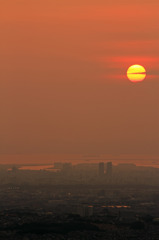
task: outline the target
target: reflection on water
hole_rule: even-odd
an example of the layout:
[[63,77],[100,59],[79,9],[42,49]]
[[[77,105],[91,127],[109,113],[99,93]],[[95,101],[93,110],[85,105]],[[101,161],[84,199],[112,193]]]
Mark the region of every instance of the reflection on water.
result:
[[31,166],[22,166],[17,169],[22,170],[44,170],[51,171],[55,171],[55,169],[53,169],[53,165],[35,165]]
[[[54,172],[59,170],[57,169],[52,168],[54,167],[54,166],[50,164],[46,165],[24,165],[17,168],[20,170],[41,170],[52,171]],[[144,164],[141,166],[150,167],[159,168],[159,164],[158,164],[155,162],[152,163],[154,164],[150,164],[146,163],[148,164]],[[115,162],[113,162],[113,163],[115,166],[119,164],[119,161],[118,164]],[[140,166],[142,165],[136,164],[136,166]],[[12,169],[7,169],[10,170]]]

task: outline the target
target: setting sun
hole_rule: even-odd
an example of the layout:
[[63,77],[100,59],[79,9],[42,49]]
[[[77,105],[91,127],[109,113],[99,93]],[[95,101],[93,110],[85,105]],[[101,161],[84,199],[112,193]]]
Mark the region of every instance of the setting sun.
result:
[[134,65],[133,65],[128,68],[127,72],[127,76],[130,81],[135,82],[139,82],[144,80],[146,76],[146,71],[144,67],[140,65],[136,65],[138,64]]

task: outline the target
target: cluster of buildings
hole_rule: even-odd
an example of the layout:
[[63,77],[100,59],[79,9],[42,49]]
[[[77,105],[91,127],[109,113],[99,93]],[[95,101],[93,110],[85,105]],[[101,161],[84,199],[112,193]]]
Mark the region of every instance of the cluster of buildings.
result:
[[[113,167],[112,162],[106,162],[108,163],[100,162],[99,161],[98,168],[98,176],[101,177],[105,176],[110,177],[112,176]],[[65,174],[65,173],[69,173],[71,172],[73,168],[72,164],[68,162],[69,163],[56,162],[55,161],[54,166],[55,169],[59,169],[61,171]]]
[[112,162],[107,162],[106,165],[106,171],[105,168],[105,163],[104,162],[100,162],[98,166],[98,173],[101,178],[102,176],[107,175],[109,177],[113,176],[112,175]]
[[[24,168],[28,166],[19,166],[10,167],[6,166],[4,170],[4,166],[0,166],[0,185],[4,185],[8,184],[12,186],[12,187],[26,184],[33,185],[59,185],[57,184],[72,185],[86,184],[95,185],[126,185],[135,186],[139,185],[158,186],[159,182],[159,168],[139,166],[137,166],[134,164],[126,163],[115,165],[111,161],[107,162],[102,162],[96,163],[92,162],[79,163],[73,164],[69,162],[55,162],[54,164],[42,169],[38,166],[30,166],[30,169]],[[42,170],[37,169],[39,168]]]

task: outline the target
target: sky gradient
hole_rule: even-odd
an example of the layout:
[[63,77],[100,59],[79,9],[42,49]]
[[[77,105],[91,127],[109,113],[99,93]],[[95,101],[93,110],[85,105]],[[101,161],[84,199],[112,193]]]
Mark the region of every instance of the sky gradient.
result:
[[[1,33],[0,44],[0,109],[1,113],[0,124],[0,160],[6,155],[20,154],[24,155],[35,154],[138,154],[159,156],[159,113],[158,109],[159,97],[159,33],[158,28],[159,16],[158,12],[159,6],[158,1],[122,1],[116,0],[112,1],[92,0],[69,1],[61,0],[56,1],[48,0],[0,0],[0,29]],[[129,81],[126,76],[127,68],[133,64],[139,64],[144,66],[147,72],[147,77],[143,82],[135,84]]]

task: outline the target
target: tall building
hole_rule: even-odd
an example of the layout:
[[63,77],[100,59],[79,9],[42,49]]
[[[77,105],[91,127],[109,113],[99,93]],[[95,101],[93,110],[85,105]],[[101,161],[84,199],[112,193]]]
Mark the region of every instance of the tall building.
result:
[[112,162],[107,162],[107,173],[106,171],[107,175],[108,176],[112,176]]
[[104,174],[104,162],[100,162],[98,166],[98,172],[99,176],[103,176]]

